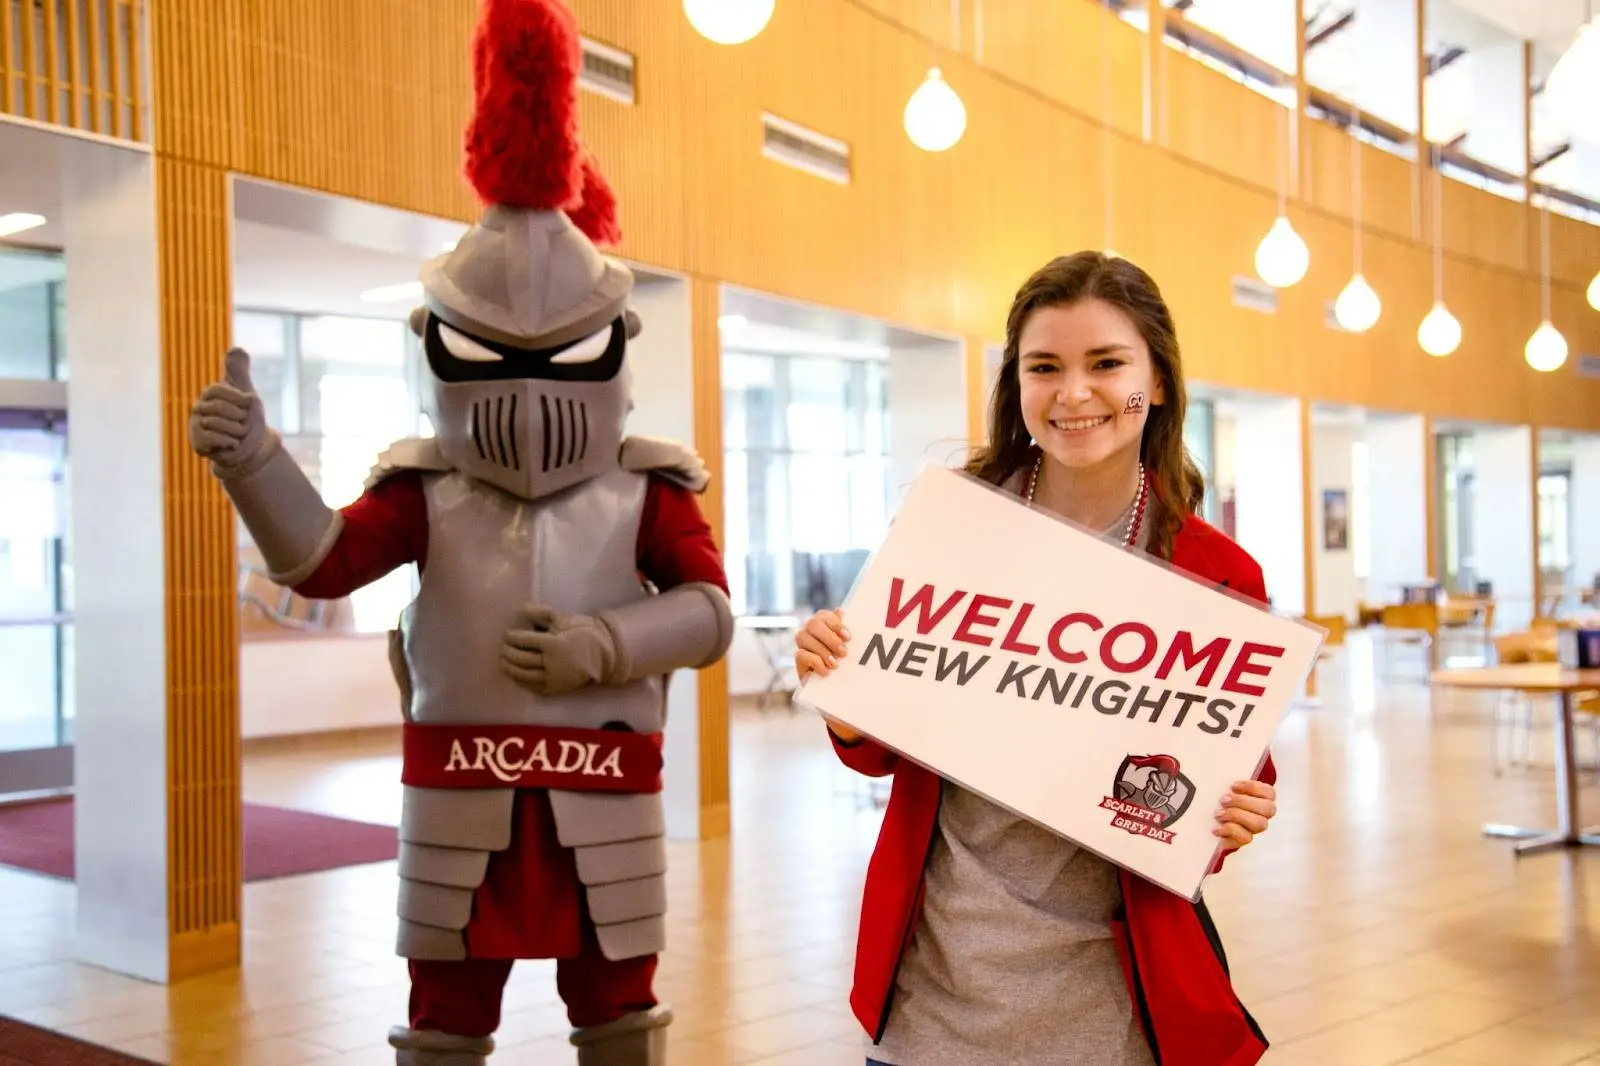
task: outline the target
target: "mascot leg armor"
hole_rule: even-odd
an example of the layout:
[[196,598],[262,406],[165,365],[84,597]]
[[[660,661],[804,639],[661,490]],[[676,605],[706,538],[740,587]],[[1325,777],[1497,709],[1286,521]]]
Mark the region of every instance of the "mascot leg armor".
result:
[[415,1030],[398,1026],[391,1029],[389,1037],[390,1044],[397,1049],[397,1066],[486,1066],[488,1056],[495,1046],[491,1037],[464,1037],[426,1030]]
[[486,206],[454,249],[423,266],[424,305],[411,315],[430,369],[428,408],[437,436],[398,442],[380,457],[360,499],[331,510],[267,424],[244,351],[228,352],[223,379],[205,389],[191,411],[190,438],[239,511],[273,580],[309,599],[340,599],[407,564],[418,567],[420,590],[389,639],[404,718],[396,952],[409,961],[412,988],[408,1021],[388,1034],[399,1066],[484,1066],[493,1052],[505,983],[516,959],[554,959],[581,1066],[664,1066],[670,1011],[651,991],[658,954],[664,949],[666,848],[661,783],[667,686],[674,671],[710,666],[725,655],[733,633],[724,567],[696,498],[708,479],[699,457],[680,443],[624,434],[632,402],[627,353],[642,324],[627,304],[634,280],[627,266],[596,248],[620,240],[612,193],[576,134],[579,39],[575,19],[559,0],[485,0],[472,55],[477,100],[466,138],[466,177]]
[[636,1012],[610,1023],[576,1031],[571,1038],[578,1051],[578,1066],[655,1066],[666,1061],[666,1028],[673,1018],[670,1009],[660,1006],[646,1012]]

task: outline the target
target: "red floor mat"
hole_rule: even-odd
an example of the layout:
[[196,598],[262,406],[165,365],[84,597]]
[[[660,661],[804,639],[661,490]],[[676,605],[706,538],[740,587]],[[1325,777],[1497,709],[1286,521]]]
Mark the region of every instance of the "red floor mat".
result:
[[[275,807],[245,803],[243,811],[243,851],[244,881],[251,882],[396,859],[398,851],[397,828]],[[74,874],[74,838],[73,803],[71,798],[0,806],[0,863],[71,881]]]
[[93,1045],[4,1017],[0,1017],[0,1066],[151,1066],[151,1061]]

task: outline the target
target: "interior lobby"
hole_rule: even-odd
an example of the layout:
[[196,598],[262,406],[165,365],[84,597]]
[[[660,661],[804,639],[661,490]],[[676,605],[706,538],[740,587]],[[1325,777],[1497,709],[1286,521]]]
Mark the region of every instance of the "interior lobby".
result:
[[[733,637],[719,662],[671,674],[662,740],[667,945],[656,972],[673,1066],[860,1066],[873,1052],[851,1003],[864,885],[892,785],[843,766],[818,713],[796,697],[795,632],[851,595],[925,465],[958,467],[987,432],[1013,294],[1040,264],[1082,249],[1113,251],[1154,276],[1175,317],[1189,399],[1181,436],[1206,485],[1198,514],[1259,561],[1274,615],[1319,627],[1324,642],[1271,737],[1277,817],[1203,886],[1235,991],[1270,1043],[1268,1066],[1600,1066],[1600,667],[1575,660],[1600,625],[1600,18],[1578,0],[565,0],[581,33],[577,126],[615,193],[634,313],[630,432],[691,445],[710,478],[697,500],[725,561]],[[390,635],[422,585],[409,564],[343,597],[310,599],[285,586],[190,440],[190,405],[243,347],[268,422],[328,508],[352,503],[392,443],[434,436],[426,343],[410,328],[425,265],[457,248],[483,209],[462,171],[481,0],[0,0],[0,1066],[379,1066],[397,1061],[385,1034],[406,1021],[412,980],[395,944],[404,715]],[[551,959],[513,968],[489,1066],[580,1064]]]

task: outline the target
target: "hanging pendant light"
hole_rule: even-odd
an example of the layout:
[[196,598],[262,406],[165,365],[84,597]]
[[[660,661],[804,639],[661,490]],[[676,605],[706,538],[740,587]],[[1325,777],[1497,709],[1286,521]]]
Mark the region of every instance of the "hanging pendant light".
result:
[[1566,361],[1569,348],[1564,337],[1553,325],[1550,315],[1549,253],[1549,199],[1546,193],[1541,213],[1541,281],[1542,321],[1525,345],[1525,360],[1532,369],[1546,373],[1559,369]]
[[1352,277],[1336,299],[1334,309],[1335,317],[1341,327],[1348,331],[1358,333],[1368,331],[1377,322],[1381,314],[1381,301],[1377,293],[1358,270]]
[[1381,314],[1381,301],[1377,293],[1366,280],[1361,270],[1362,232],[1361,226],[1362,204],[1360,153],[1360,141],[1355,133],[1360,121],[1360,114],[1358,109],[1354,114],[1351,129],[1353,185],[1352,201],[1353,261],[1353,276],[1336,299],[1334,309],[1335,319],[1344,330],[1358,333],[1367,331],[1377,322]]
[[1255,255],[1255,265],[1258,276],[1269,285],[1279,289],[1290,287],[1302,280],[1309,268],[1309,250],[1305,242],[1294,229],[1286,214],[1287,183],[1286,140],[1285,128],[1288,123],[1288,111],[1284,110],[1284,122],[1279,131],[1278,213],[1276,219],[1258,246]]
[[1525,347],[1525,358],[1529,366],[1536,371],[1547,373],[1558,369],[1565,363],[1568,353],[1568,345],[1563,336],[1549,320],[1544,320],[1530,337]]
[[942,152],[954,146],[963,136],[966,126],[966,110],[960,98],[943,78],[939,67],[933,67],[920,87],[913,93],[906,106],[903,117],[904,127],[909,138],[917,147],[930,152]]
[[1417,334],[1419,346],[1430,356],[1443,357],[1452,354],[1459,346],[1462,336],[1462,330],[1458,321],[1440,300],[1432,308],[1420,323]]
[[1460,324],[1443,302],[1442,233],[1443,202],[1442,197],[1442,159],[1436,149],[1431,151],[1434,182],[1433,210],[1434,234],[1434,305],[1419,325],[1417,336],[1419,345],[1428,356],[1444,357],[1453,353],[1460,344],[1462,333]]
[[742,44],[756,37],[767,25],[773,12],[775,0],[682,0],[686,17],[695,30],[711,42],[727,45]]
[[1309,268],[1309,249],[1285,215],[1280,214],[1258,246],[1255,257],[1256,271],[1263,281],[1276,288],[1287,288],[1302,280]]

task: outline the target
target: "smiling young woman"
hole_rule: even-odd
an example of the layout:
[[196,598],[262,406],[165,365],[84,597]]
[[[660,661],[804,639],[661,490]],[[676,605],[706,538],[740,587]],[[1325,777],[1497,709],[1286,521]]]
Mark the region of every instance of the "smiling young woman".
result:
[[[1120,868],[835,722],[828,723],[835,748],[845,765],[870,776],[894,775],[894,784],[864,888],[851,1006],[867,1034],[867,1062],[909,1066],[1030,1066],[1069,1061],[1121,1066],[1251,1066],[1266,1052],[1266,1039],[1232,991],[1219,936],[1205,909]],[[966,466],[967,471],[1132,550],[1147,551],[1208,582],[1265,602],[1261,569],[1247,553],[1197,516],[1205,484],[1183,447],[1185,392],[1174,322],[1152,278],[1126,260],[1085,252],[1051,261],[1022,284],[1008,317],[1005,354],[992,400],[989,439]],[[1269,757],[1258,780],[1235,783],[1214,814],[1224,855],[1264,832],[1275,812],[1275,770]],[[829,672],[845,656],[849,634],[838,611],[815,614],[796,637],[799,676]]]

